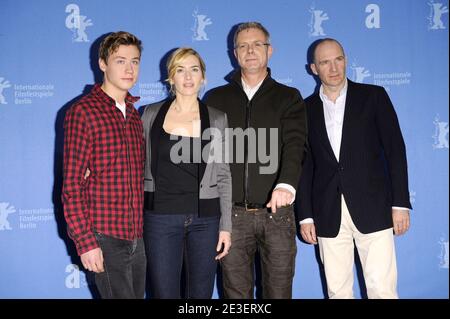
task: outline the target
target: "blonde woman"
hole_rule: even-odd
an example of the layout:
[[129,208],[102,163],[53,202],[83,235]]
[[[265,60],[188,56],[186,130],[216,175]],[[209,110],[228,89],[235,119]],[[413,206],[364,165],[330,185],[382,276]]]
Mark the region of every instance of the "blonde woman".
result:
[[[225,150],[224,137],[227,120],[225,113],[203,104],[197,96],[205,80],[205,65],[199,54],[191,48],[180,48],[173,52],[167,63],[168,81],[171,87],[172,96],[164,101],[146,106],[142,118],[146,143],[144,235],[148,265],[148,273],[152,298],[211,298],[213,292],[217,261],[229,253],[231,242],[231,177],[229,166],[216,155],[212,161],[209,156],[213,143],[209,137],[212,130],[218,132],[220,149]],[[180,290],[183,262],[186,270],[185,292]]]

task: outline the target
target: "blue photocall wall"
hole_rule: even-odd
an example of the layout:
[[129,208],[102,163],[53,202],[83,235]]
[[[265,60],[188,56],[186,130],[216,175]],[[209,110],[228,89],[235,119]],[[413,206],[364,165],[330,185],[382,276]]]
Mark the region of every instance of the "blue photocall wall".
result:
[[[63,120],[68,107],[96,81],[102,81],[98,72],[96,51],[99,37],[111,31],[125,30],[136,34],[144,43],[140,78],[131,93],[142,97],[135,107],[160,100],[167,95],[162,80],[165,60],[169,51],[179,46],[192,46],[203,56],[207,67],[207,90],[227,82],[224,78],[236,64],[230,57],[230,32],[237,23],[252,20],[260,21],[270,31],[274,53],[269,63],[274,78],[284,84],[298,88],[305,98],[314,92],[316,83],[305,67],[307,63],[307,51],[312,42],[322,37],[333,37],[342,42],[348,58],[348,77],[354,81],[384,86],[390,95],[398,115],[407,148],[411,200],[413,207],[410,230],[405,236],[395,238],[398,262],[398,289],[401,298],[449,298],[449,286],[449,135],[448,0],[352,0],[342,1],[318,0],[238,1],[184,0],[126,1],[87,0],[50,1],[0,0],[0,298],[93,298],[89,286],[92,282],[81,269],[71,241],[67,237],[60,199],[62,162]],[[318,255],[314,247],[299,241],[293,292],[293,298],[324,298]],[[358,281],[354,281],[356,292],[360,297]]]

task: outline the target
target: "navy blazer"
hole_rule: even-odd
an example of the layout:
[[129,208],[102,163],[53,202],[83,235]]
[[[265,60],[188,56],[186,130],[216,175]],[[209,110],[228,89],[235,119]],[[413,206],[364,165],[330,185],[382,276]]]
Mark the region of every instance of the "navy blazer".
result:
[[326,130],[323,105],[318,92],[306,99],[309,134],[307,152],[299,185],[296,205],[299,220],[313,217],[318,237],[336,237],[339,231],[341,218],[341,194],[344,195],[352,220],[361,233],[371,233],[392,227],[392,206],[411,208],[409,197],[406,154],[404,142],[394,108],[384,88],[373,85],[355,83],[349,80],[346,100],[339,161],[335,158]]

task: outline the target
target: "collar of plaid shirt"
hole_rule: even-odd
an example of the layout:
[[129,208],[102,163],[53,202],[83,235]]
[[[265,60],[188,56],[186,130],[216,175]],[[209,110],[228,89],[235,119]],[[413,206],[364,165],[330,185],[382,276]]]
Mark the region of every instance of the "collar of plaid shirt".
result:
[[[92,94],[96,95],[103,100],[109,104],[115,106],[116,101],[105,92],[102,89],[100,84],[95,84],[91,92]],[[138,101],[141,98],[138,96],[133,96],[128,91],[125,100],[128,107],[130,103],[132,104]]]

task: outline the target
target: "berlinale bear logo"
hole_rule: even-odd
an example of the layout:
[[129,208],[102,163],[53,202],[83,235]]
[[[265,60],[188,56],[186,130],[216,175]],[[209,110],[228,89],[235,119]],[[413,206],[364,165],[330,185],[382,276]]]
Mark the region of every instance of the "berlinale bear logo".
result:
[[353,81],[360,83],[363,83],[365,78],[371,76],[370,71],[361,66],[359,66],[355,63],[353,63],[351,68],[353,71]]
[[6,100],[3,94],[3,90],[6,88],[12,87],[11,86],[10,82],[6,80],[2,77],[0,77],[0,104],[7,104]]
[[442,237],[439,242],[439,243],[441,247],[441,252],[439,256],[440,261],[439,266],[440,268],[447,269],[449,268],[449,241],[445,241]]
[[443,23],[442,19],[442,15],[449,12],[447,6],[445,6],[441,3],[434,3],[434,1],[430,1],[428,4],[431,8],[431,12],[429,17],[428,18],[429,22],[430,21],[429,25],[429,29],[431,30],[446,29]]
[[202,14],[198,14],[198,10],[194,11],[193,16],[195,20],[193,29],[194,33],[193,40],[198,41],[205,41],[209,40],[209,39],[206,32],[205,31],[206,26],[211,25],[212,23],[211,19],[206,17],[206,15]]
[[67,17],[65,23],[66,27],[73,31],[73,42],[89,42],[88,37],[85,31],[87,27],[93,25],[92,21],[85,16],[80,15],[80,10],[77,4],[70,4],[66,6],[65,12],[70,13]]
[[449,148],[449,143],[448,139],[449,131],[449,126],[448,122],[444,122],[439,120],[439,116],[436,116],[434,122],[433,122],[435,126],[435,134],[432,136],[434,140],[433,149],[438,149]]
[[328,14],[321,10],[316,10],[313,5],[309,10],[311,13],[311,22],[309,23],[310,29],[310,36],[322,36],[326,35],[322,26],[323,21],[328,20],[329,20]]
[[7,219],[8,215],[16,212],[15,207],[5,202],[0,202],[0,230],[10,230],[12,229]]

